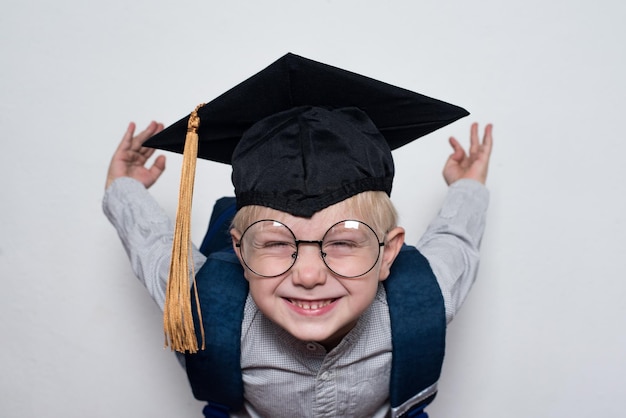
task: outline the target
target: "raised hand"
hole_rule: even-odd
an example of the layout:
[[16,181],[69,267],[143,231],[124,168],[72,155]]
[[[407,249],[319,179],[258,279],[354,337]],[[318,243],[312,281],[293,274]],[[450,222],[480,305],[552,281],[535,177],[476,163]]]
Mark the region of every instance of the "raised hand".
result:
[[449,141],[453,149],[453,153],[449,157],[443,169],[443,175],[446,182],[449,185],[460,179],[472,179],[485,184],[487,176],[493,141],[492,134],[493,126],[489,123],[485,128],[482,142],[479,141],[478,128],[478,124],[475,123],[471,125],[469,156],[455,138],[451,137]]
[[153,164],[149,168],[145,166],[147,160],[151,157],[155,150],[151,148],[142,147],[142,143],[150,137],[163,130],[163,124],[152,121],[145,130],[134,136],[136,125],[131,121],[122,140],[115,152],[112,158],[108,171],[105,189],[116,179],[120,177],[130,177],[139,181],[147,188],[153,185],[161,175],[165,168],[165,156],[162,155],[156,158]]

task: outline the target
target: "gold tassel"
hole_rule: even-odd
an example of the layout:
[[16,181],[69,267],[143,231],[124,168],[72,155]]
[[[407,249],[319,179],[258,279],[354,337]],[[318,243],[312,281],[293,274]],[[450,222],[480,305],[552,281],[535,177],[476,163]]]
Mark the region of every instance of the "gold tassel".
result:
[[201,104],[190,114],[184,148],[178,206],[174,234],[169,276],[164,309],[164,321],[165,347],[170,346],[173,351],[194,353],[198,352],[198,344],[191,312],[190,275],[194,285],[197,312],[200,323],[203,350],[205,346],[205,338],[197,290],[195,286],[195,275],[192,252],[190,227],[191,223],[191,211],[198,146],[198,136],[197,131],[201,122],[196,112],[205,104]]

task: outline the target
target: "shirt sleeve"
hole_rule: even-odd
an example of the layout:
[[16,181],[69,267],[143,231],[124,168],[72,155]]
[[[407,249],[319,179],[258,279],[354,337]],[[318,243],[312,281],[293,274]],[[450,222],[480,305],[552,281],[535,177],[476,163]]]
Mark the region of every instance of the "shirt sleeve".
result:
[[452,320],[464,301],[475,280],[479,265],[479,249],[485,227],[486,215],[489,199],[489,193],[484,185],[474,180],[462,179],[452,184],[437,217],[431,222],[426,231],[416,246],[429,262],[440,286],[444,300],[447,323]]
[[[134,273],[145,286],[152,297],[162,310],[164,306],[171,256],[174,226],[172,221],[140,182],[128,177],[123,177],[115,180],[106,191],[103,200],[103,211],[117,231],[130,260]],[[195,271],[198,271],[207,259],[194,246],[192,250]]]

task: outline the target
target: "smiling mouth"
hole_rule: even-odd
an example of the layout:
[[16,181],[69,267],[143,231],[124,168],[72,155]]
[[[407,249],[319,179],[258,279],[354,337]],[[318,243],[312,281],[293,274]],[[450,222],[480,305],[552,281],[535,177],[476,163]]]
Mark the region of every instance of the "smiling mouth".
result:
[[309,301],[293,299],[287,299],[289,302],[298,307],[305,310],[313,310],[320,309],[332,303],[338,299],[332,299],[313,301]]

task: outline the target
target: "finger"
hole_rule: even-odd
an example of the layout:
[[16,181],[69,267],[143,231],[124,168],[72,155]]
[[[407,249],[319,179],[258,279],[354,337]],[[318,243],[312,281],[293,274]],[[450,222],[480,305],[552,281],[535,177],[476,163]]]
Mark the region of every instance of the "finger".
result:
[[453,160],[459,162],[463,160],[466,156],[465,151],[459,142],[454,137],[450,137],[449,142],[453,149],[453,153],[449,156],[449,160]]
[[471,155],[475,154],[478,150],[480,145],[479,140],[478,127],[478,123],[474,123],[471,125],[470,134],[470,145],[469,154]]
[[[147,156],[145,157],[148,158],[153,154],[156,149],[142,146],[141,150],[139,151],[143,154]],[[161,123],[156,123],[155,121],[156,125],[154,131],[150,134],[147,136],[149,137],[153,136],[159,133],[164,129],[164,125]]]
[[153,164],[150,168],[149,170],[154,177],[155,181],[157,180],[165,169],[165,167],[166,157],[163,155],[159,155],[155,160]]
[[148,159],[152,156],[156,150],[155,148],[142,147],[139,152],[146,161]]
[[132,141],[134,133],[136,126],[134,122],[130,122],[124,135],[121,142],[120,143],[117,148],[117,151],[125,151],[131,148],[132,144]]
[[488,124],[485,128],[482,144],[484,148],[484,151],[488,156],[491,152],[493,143],[493,126],[492,124]]
[[133,138],[133,144],[138,150],[146,140],[157,132],[160,124],[152,120],[147,127]]

